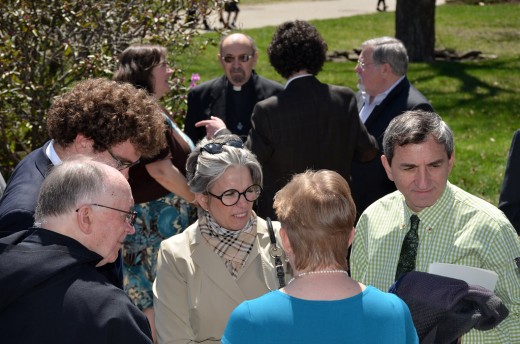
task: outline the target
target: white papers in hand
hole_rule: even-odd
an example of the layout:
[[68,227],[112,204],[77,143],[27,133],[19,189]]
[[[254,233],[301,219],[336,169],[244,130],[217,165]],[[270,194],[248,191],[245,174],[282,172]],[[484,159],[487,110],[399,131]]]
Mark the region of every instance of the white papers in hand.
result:
[[469,284],[479,285],[492,291],[494,291],[498,277],[497,273],[493,271],[479,268],[454,264],[440,263],[433,263],[429,265],[428,273],[435,274],[452,278],[463,280]]

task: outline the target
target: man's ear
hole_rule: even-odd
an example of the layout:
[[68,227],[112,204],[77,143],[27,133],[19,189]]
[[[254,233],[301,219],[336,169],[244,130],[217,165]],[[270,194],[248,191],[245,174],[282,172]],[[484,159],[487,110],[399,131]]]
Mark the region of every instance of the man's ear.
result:
[[390,165],[385,155],[383,155],[381,156],[381,160],[383,167],[384,167],[388,177],[391,181],[394,181]]
[[80,133],[79,132],[73,142],[74,147],[77,153],[84,154],[89,154],[92,152],[93,140],[86,137],[82,134]]
[[224,70],[225,68],[225,62],[224,62],[220,53],[220,51],[217,55],[217,60],[218,58],[219,63]]
[[259,56],[258,51],[255,51],[252,57],[253,61],[253,69],[255,68],[258,61]]
[[454,163],[455,155],[455,149],[454,149],[450,158],[448,162],[449,168],[449,173],[451,173]]
[[83,233],[87,235],[91,233],[92,231],[92,223],[93,215],[92,208],[89,206],[83,206],[78,209],[76,219],[77,217],[77,224],[80,229]]
[[379,67],[382,73],[385,74],[395,75],[393,70],[389,63],[382,63]]

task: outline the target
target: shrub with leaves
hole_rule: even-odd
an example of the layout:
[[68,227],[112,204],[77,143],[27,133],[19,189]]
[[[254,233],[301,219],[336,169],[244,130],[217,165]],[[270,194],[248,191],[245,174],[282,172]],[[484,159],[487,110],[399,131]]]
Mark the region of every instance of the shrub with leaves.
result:
[[[129,45],[135,43],[146,43],[159,44],[168,48],[170,55],[181,54],[197,54],[198,50],[213,42],[208,39],[192,42],[198,34],[197,27],[186,20],[186,10],[190,8],[211,11],[207,0],[113,0],[109,1],[89,0],[50,0],[44,1],[22,0],[1,0],[0,5],[0,36],[2,43],[0,47],[0,169],[5,178],[11,173],[12,169],[27,153],[40,146],[46,141],[45,115],[54,97],[61,94],[75,82],[90,77],[111,77],[117,63],[117,55]],[[175,68],[172,97],[165,106],[171,110],[182,115],[185,107],[185,92],[190,88],[181,81],[185,79],[182,69]]]

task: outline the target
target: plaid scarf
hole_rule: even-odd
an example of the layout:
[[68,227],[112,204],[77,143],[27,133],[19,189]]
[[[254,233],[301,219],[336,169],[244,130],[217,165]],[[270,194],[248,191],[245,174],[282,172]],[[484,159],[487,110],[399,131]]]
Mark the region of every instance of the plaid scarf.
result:
[[204,216],[199,217],[199,227],[202,235],[207,242],[213,249],[216,254],[223,259],[226,267],[232,276],[236,279],[239,271],[244,265],[253,247],[257,233],[256,228],[256,215],[253,211],[251,218],[243,229],[238,231],[228,230],[218,225],[212,216],[208,212],[204,212]]

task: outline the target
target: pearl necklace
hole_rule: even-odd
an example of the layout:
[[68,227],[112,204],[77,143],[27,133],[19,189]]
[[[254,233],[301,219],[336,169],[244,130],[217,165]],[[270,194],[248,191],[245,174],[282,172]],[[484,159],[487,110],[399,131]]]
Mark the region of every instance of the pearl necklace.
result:
[[317,274],[324,274],[339,273],[343,273],[348,276],[348,272],[344,270],[316,270],[318,271],[314,271],[304,272],[299,274],[293,277],[287,284],[288,285],[297,279],[305,276]]

